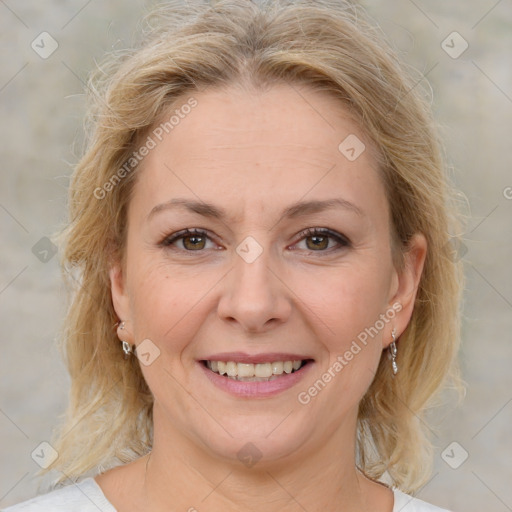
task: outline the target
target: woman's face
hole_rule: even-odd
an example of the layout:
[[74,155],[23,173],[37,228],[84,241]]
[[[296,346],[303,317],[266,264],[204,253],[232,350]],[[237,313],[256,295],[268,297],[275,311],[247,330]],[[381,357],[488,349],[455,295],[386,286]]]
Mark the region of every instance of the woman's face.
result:
[[[178,103],[179,114],[166,129],[156,129],[149,135],[156,144],[143,159],[129,208],[125,267],[111,269],[113,301],[119,318],[126,322],[121,338],[137,345],[142,372],[154,396],[155,444],[169,443],[193,446],[213,457],[245,460],[246,456],[266,461],[318,453],[333,441],[352,442],[359,403],[373,379],[384,348],[390,343],[393,327],[400,336],[409,321],[425,253],[424,238],[416,236],[403,271],[397,271],[392,264],[389,205],[367,140],[336,100],[320,92],[282,84],[260,93],[244,92],[240,88],[212,89],[194,95],[197,105],[179,110],[188,98]],[[291,374],[294,361],[307,362]]]

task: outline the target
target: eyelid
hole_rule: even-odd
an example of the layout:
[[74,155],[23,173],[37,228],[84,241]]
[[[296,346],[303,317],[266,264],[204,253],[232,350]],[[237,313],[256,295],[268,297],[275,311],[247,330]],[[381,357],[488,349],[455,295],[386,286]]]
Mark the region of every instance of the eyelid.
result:
[[[320,228],[316,227],[314,228],[308,228],[300,232],[297,236],[298,238],[294,245],[298,243],[304,239],[310,236],[326,236],[333,239],[337,242],[339,246],[338,248],[351,247],[351,241],[344,235],[338,232],[332,230],[328,228]],[[335,247],[330,248],[330,249],[322,251],[309,251],[312,252],[326,253],[338,249]]]
[[[309,250],[309,252],[328,253],[345,248],[351,247],[351,241],[344,235],[328,228],[313,227],[302,230],[297,236],[297,240],[292,246],[292,247],[308,237],[315,236],[324,236],[333,239],[337,242],[338,246],[323,250]],[[214,238],[207,230],[200,228],[186,228],[165,237],[159,245],[165,247],[169,247],[176,242],[186,237],[195,235],[206,238],[208,240],[218,245]],[[192,253],[196,252],[200,253],[206,251],[203,249],[195,250],[177,249],[179,252]]]
[[[161,241],[159,245],[164,247],[168,247],[177,241],[186,237],[195,235],[204,237],[214,243],[217,243],[207,230],[200,228],[187,228],[182,230],[178,231],[167,236]],[[191,251],[182,250],[181,252],[191,252],[189,253],[198,252],[202,252],[205,250]]]

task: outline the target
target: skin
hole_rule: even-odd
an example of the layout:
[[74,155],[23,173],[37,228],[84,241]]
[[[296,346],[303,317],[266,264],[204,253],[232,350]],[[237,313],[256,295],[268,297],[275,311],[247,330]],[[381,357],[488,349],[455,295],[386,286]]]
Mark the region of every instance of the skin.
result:
[[[393,327],[399,336],[409,323],[426,252],[426,239],[418,233],[413,239],[402,270],[393,267],[388,204],[369,142],[338,101],[321,92],[280,83],[263,92],[248,92],[240,87],[213,89],[193,95],[199,103],[144,159],[129,207],[125,265],[113,265],[110,274],[114,307],[120,319],[126,322],[120,338],[136,345],[148,338],[161,352],[149,366],[140,365],[154,397],[154,444],[151,455],[99,475],[96,480],[117,510],[281,511],[328,510],[392,512],[392,490],[363,476],[355,467],[355,439],[358,404],[372,381],[384,349],[390,344]],[[295,386],[275,396],[262,399],[235,398],[214,386],[203,374],[196,360],[225,350],[251,353],[290,352],[308,355],[316,360],[308,375]],[[297,402],[298,393],[306,390],[348,349],[355,337],[398,302],[402,308],[307,406]],[[362,216],[347,208],[335,208],[294,218],[280,219],[284,209],[299,200],[342,198],[361,210]],[[211,203],[228,211],[226,220],[210,218],[182,209],[163,209],[148,217],[153,207],[179,197]],[[337,147],[351,133],[366,143],[366,150],[354,161],[349,161]],[[264,250],[252,264],[239,257],[235,248],[248,236],[252,236]],[[186,227],[207,230],[209,238],[178,240],[168,247],[161,242]],[[301,235],[305,228],[328,228],[350,239],[350,246],[341,246],[335,239]],[[253,467],[244,466],[236,454],[247,442],[256,446],[262,456]]]

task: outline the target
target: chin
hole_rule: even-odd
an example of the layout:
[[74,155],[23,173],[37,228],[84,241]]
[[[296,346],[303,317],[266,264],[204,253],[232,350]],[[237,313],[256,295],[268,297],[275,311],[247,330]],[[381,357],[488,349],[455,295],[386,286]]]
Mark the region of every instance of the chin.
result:
[[306,431],[304,423],[299,424],[284,418],[287,414],[281,414],[278,420],[276,415],[267,416],[262,418],[255,415],[252,419],[232,417],[229,422],[223,423],[224,430],[220,427],[203,432],[197,432],[198,437],[213,457],[224,460],[227,464],[235,464],[245,466],[249,468],[268,469],[277,465],[281,462],[289,463],[293,459],[304,456],[300,454],[308,444],[311,432]]

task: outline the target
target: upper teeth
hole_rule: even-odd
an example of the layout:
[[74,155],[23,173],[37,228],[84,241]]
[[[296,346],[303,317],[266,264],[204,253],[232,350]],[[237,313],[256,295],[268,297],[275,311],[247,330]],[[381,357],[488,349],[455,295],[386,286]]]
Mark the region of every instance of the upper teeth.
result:
[[249,363],[238,363],[231,361],[226,362],[220,361],[207,361],[207,366],[213,371],[222,375],[226,374],[231,377],[270,377],[273,375],[280,375],[284,373],[290,374],[293,370],[298,370],[302,364],[302,360],[295,360],[293,361],[278,361],[271,363],[259,363],[255,364]]

